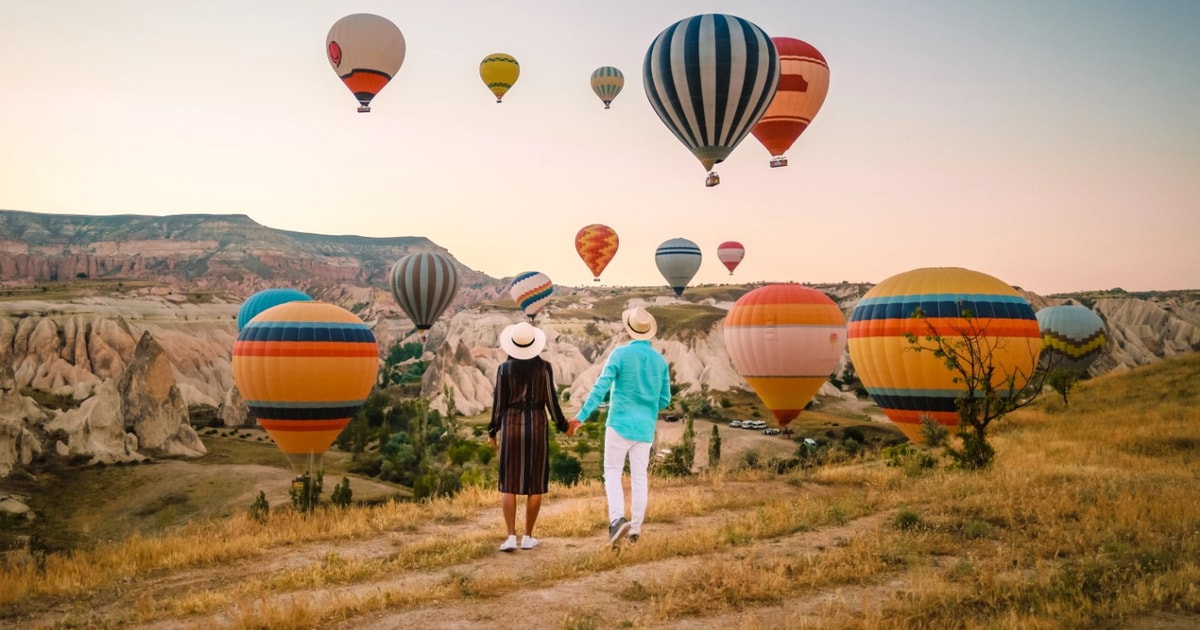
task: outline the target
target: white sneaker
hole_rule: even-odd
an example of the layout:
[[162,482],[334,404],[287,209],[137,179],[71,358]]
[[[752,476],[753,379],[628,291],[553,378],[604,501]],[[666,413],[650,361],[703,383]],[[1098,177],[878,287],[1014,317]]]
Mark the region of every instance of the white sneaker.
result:
[[522,550],[530,550],[535,548],[540,544],[539,540],[531,536],[526,536],[522,537],[521,546]]
[[499,550],[503,552],[511,552],[517,549],[517,538],[515,535],[511,535],[499,546]]

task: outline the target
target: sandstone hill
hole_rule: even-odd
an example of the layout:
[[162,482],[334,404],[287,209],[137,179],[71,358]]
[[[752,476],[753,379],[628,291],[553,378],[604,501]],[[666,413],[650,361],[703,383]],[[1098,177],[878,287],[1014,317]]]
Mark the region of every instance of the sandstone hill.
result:
[[[0,478],[42,456],[80,456],[96,462],[136,461],[148,454],[187,455],[203,448],[190,432],[189,415],[205,414],[230,427],[247,423],[246,411],[233,384],[231,362],[238,305],[250,293],[271,286],[293,286],[354,311],[373,328],[385,351],[396,343],[418,341],[425,346],[422,392],[435,408],[445,410],[447,388],[460,412],[477,415],[490,407],[495,367],[505,358],[494,342],[501,328],[524,318],[507,294],[505,281],[459,266],[463,286],[454,304],[424,339],[410,335],[412,327],[386,290],[386,273],[396,258],[413,251],[447,252],[425,238],[332,237],[273,230],[239,215],[87,217],[0,211]],[[660,334],[655,343],[672,364],[677,381],[691,392],[746,389],[724,350],[721,319],[736,298],[754,287],[743,285],[691,287],[680,300],[661,288],[560,287],[537,323],[549,333],[547,357],[573,406],[586,394],[614,341],[620,311],[634,304],[647,304],[660,319]],[[1134,294],[1112,290],[1085,294],[1042,296],[1026,294],[1035,308],[1074,301],[1093,307],[1107,323],[1110,343],[1092,373],[1119,370],[1200,349],[1200,290]],[[849,313],[871,284],[817,285]],[[822,396],[847,396],[828,383]]]

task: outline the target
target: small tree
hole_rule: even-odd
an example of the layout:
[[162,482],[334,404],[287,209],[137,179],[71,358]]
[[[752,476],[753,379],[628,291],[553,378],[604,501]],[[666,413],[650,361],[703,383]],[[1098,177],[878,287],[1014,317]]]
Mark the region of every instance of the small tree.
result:
[[343,477],[342,481],[336,485],[331,493],[330,500],[332,504],[343,509],[348,507],[352,500],[353,493],[351,489],[348,477]]
[[[921,321],[926,333],[920,336],[910,331],[904,333],[910,349],[917,352],[930,352],[954,374],[953,382],[963,388],[955,401],[958,418],[957,435],[961,440],[961,448],[946,447],[948,453],[958,466],[968,470],[978,470],[988,467],[996,454],[987,440],[987,428],[992,422],[1035,401],[1043,388],[1047,372],[1035,369],[1027,375],[1022,369],[1000,365],[998,353],[1003,349],[1005,338],[989,334],[987,324],[980,324],[970,311],[959,304],[960,316],[966,323],[950,330],[939,330],[918,306],[910,317]],[[1030,363],[1036,365],[1036,355]]]
[[1049,370],[1046,376],[1046,381],[1049,386],[1061,396],[1065,407],[1069,405],[1068,395],[1079,379],[1079,372],[1066,368],[1054,368]]
[[258,497],[251,505],[249,511],[251,517],[256,521],[265,525],[269,517],[270,506],[265,496],[265,492],[260,490]]
[[695,447],[695,435],[693,423],[693,418],[689,416],[686,420],[685,427],[683,432],[681,445],[675,450],[680,452],[681,462],[685,469],[690,471],[694,465]]
[[718,430],[718,426],[714,424],[712,428],[712,434],[710,440],[708,449],[709,463],[709,468],[714,469],[719,465],[721,457],[721,439]]
[[319,498],[323,490],[323,471],[317,470],[315,477],[307,472],[294,478],[289,492],[292,506],[301,513],[308,513],[313,512],[319,502]]

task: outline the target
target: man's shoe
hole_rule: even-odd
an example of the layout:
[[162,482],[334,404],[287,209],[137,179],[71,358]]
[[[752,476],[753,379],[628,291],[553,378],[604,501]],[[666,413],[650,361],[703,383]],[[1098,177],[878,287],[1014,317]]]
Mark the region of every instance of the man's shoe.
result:
[[522,538],[521,545],[521,549],[525,550],[529,550],[533,549],[539,545],[541,541],[531,536],[527,535]]
[[623,516],[610,523],[609,535],[609,544],[615,548],[619,545],[621,538],[625,536],[630,528],[630,524]]
[[511,535],[499,546],[499,550],[503,552],[511,552],[516,550],[518,545],[517,542],[517,538],[515,535]]

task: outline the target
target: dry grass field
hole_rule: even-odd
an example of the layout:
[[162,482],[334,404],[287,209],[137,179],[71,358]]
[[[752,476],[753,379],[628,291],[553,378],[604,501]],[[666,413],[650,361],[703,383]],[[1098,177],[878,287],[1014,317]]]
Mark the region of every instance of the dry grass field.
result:
[[[652,479],[650,512],[640,543],[614,552],[607,547],[603,490],[596,481],[573,487],[552,486],[537,527],[540,548],[508,554],[496,552],[504,531],[494,490],[469,490],[450,500],[330,509],[305,517],[280,507],[260,524],[247,511],[44,557],[12,558],[0,571],[0,626],[7,628],[742,628],[1194,628],[1200,619],[1200,353],[1082,383],[1067,406],[1054,396],[995,425],[996,466],[982,474],[923,468],[874,456],[780,474],[738,468],[735,457],[723,457],[724,467],[685,479]],[[706,431],[697,430],[697,453],[707,444]]]

